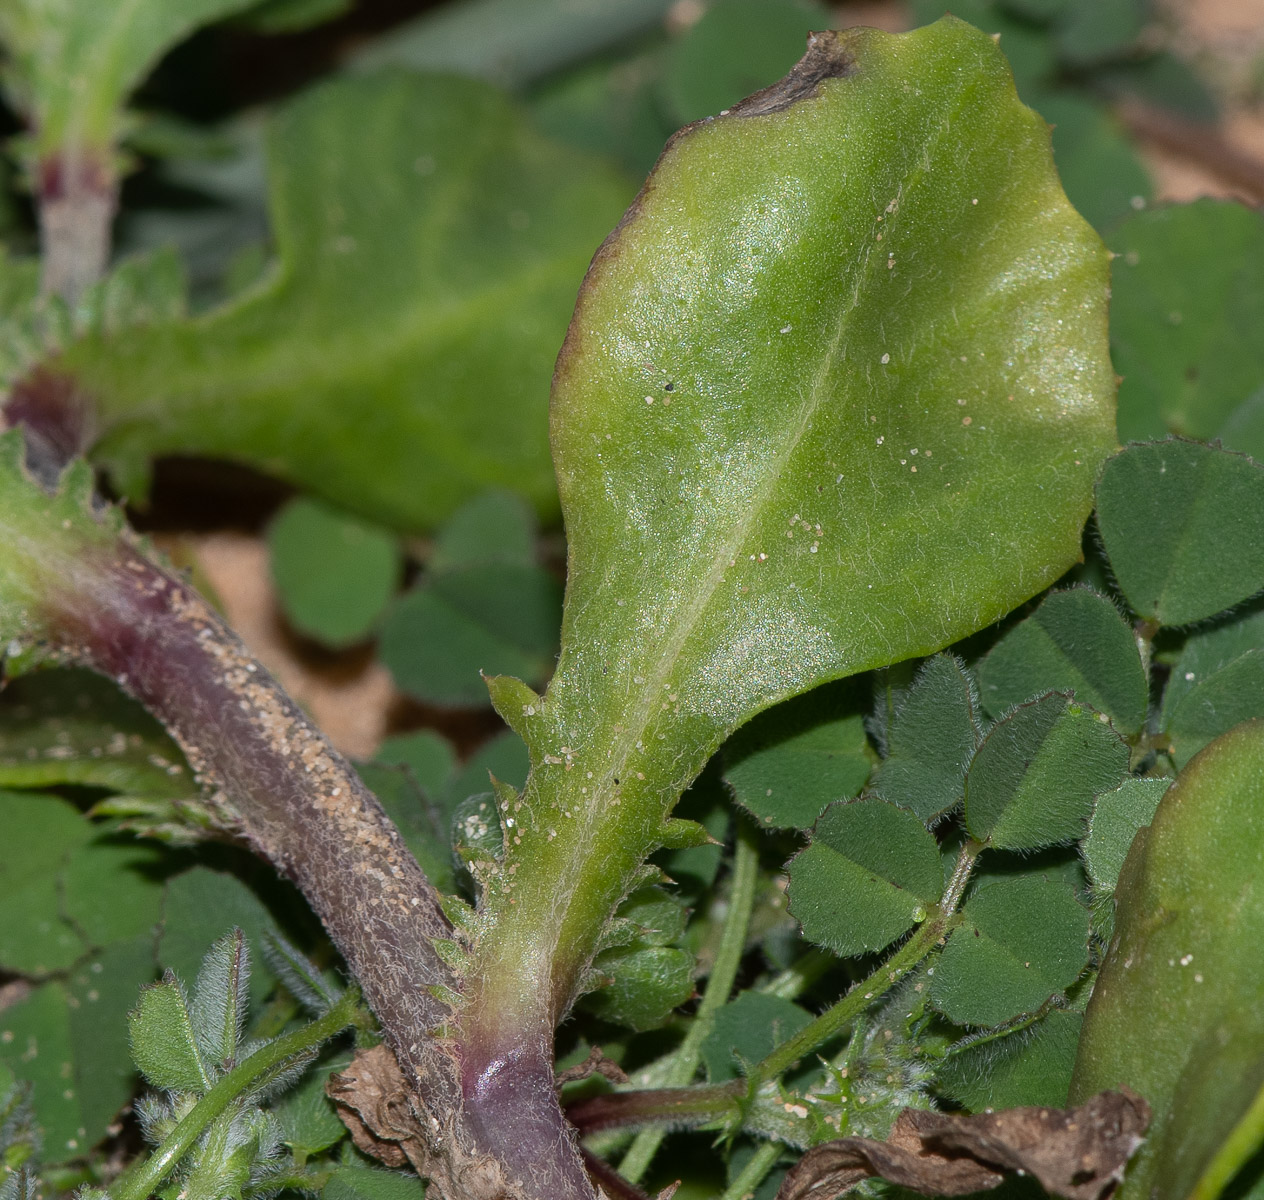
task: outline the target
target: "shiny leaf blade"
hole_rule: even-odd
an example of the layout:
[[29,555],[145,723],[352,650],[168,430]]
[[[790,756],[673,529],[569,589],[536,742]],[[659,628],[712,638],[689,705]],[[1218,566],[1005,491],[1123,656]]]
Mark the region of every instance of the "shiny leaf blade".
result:
[[995,715],[1048,691],[1071,691],[1078,700],[1110,716],[1115,727],[1125,734],[1137,733],[1147,713],[1148,681],[1133,633],[1108,598],[1084,587],[1048,595],[1034,614],[1011,630],[979,665],[979,686],[984,705]]
[[975,757],[966,778],[965,821],[972,836],[1001,849],[1033,850],[1079,839],[1083,835],[1095,796],[1120,784],[1128,771],[1129,747],[1093,710],[1077,705],[1062,693],[1052,693],[1017,708],[993,727]]
[[1162,800],[1151,824],[1134,842],[1116,888],[1115,936],[1089,1003],[1071,1091],[1072,1100],[1099,1087],[1126,1085],[1146,1096],[1155,1112],[1151,1134],[1125,1180],[1122,1197],[1184,1200],[1254,1099],[1264,1070],[1264,1030],[1258,1000],[1264,988],[1264,959],[1242,950],[1264,938],[1264,891],[1258,866],[1264,845],[1264,723],[1253,720],[1216,740],[1191,762]]
[[1181,439],[1130,446],[1109,461],[1098,484],[1098,525],[1113,570],[1128,602],[1139,615],[1166,625],[1182,625],[1213,616],[1264,589],[1264,469],[1246,456]]

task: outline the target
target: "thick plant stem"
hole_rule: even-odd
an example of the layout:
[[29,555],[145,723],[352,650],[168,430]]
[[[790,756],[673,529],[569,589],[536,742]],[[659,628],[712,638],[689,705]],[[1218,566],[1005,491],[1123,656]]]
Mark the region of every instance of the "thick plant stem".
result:
[[[664,1082],[666,1087],[684,1086],[692,1080],[700,1059],[702,1044],[712,1028],[715,1013],[728,1000],[743,954],[758,881],[758,846],[749,822],[739,818],[727,912],[715,961],[692,1024],[675,1055]],[[620,1173],[631,1182],[639,1182],[650,1165],[665,1135],[662,1128],[648,1128],[639,1133],[620,1164]]]
[[288,1059],[314,1048],[354,1022],[359,995],[349,991],[330,1011],[307,1026],[264,1046],[220,1079],[176,1126],[158,1149],[146,1159],[132,1166],[110,1189],[111,1200],[145,1200],[154,1193],[206,1129],[245,1091]]

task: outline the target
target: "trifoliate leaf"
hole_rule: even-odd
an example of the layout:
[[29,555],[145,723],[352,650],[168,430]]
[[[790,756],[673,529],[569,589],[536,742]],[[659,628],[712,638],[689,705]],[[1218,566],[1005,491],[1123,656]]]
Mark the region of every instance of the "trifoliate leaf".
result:
[[1065,694],[1051,693],[1015,709],[991,729],[970,766],[965,785],[965,821],[971,836],[1001,849],[1031,850],[1079,839],[1084,833],[1094,796],[1119,785],[1128,771],[1129,749],[1100,714],[1069,699]]
[[1246,719],[1264,716],[1264,612],[1257,607],[1224,619],[1214,627],[1191,634],[1170,674],[1162,711],[1162,729],[1171,740],[1173,760],[1182,769],[1191,757],[1213,739]]
[[961,803],[966,771],[984,733],[974,681],[960,661],[949,655],[938,655],[924,663],[909,687],[900,693],[886,729],[887,757],[875,772],[871,791],[928,821]]
[[739,803],[769,827],[808,829],[828,803],[857,795],[871,772],[862,715],[848,711],[851,690],[831,687],[782,704],[755,718],[731,738],[724,749],[724,777]]
[[299,498],[287,503],[267,529],[272,574],[283,610],[296,630],[336,649],[351,645],[369,636],[399,583],[402,560],[396,539],[386,531],[312,500]]
[[927,915],[926,908],[939,900],[944,885],[939,853],[935,840],[915,815],[879,799],[868,798],[831,806],[816,823],[809,846],[792,860],[789,869],[790,913],[800,921],[806,938],[845,956],[882,949]]
[[1030,875],[981,885],[964,908],[963,924],[952,933],[935,966],[930,991],[931,1003],[941,1012],[958,1024],[993,1027],[1024,1013],[1035,1013],[1044,1003],[1075,981],[1088,960],[1089,915],[1066,884]]
[[1247,457],[1197,443],[1172,439],[1162,442],[1131,445],[1108,462],[1097,487],[1097,522],[1113,571],[1127,600],[1137,614],[1165,625],[1183,625],[1213,616],[1264,589],[1264,469]]
[[1124,734],[1136,734],[1145,718],[1148,704],[1148,680],[1133,633],[1109,599],[1084,587],[1049,594],[1034,614],[1013,628],[980,663],[978,670],[980,697],[990,713],[998,716],[1011,707],[1050,691],[1073,692],[1077,700],[1109,716],[1117,729]]
[[[1132,216],[1115,230],[1109,240],[1116,254],[1112,270],[1111,338],[1115,364],[1123,378],[1119,393],[1119,433],[1122,441],[1160,437],[1170,432],[1207,440],[1222,433],[1233,412],[1264,386],[1264,341],[1257,335],[1264,324],[1264,215],[1236,203],[1200,199],[1193,204],[1166,206]],[[1256,426],[1250,436],[1225,442],[1230,448],[1264,458],[1264,428]]]
[[434,574],[392,606],[382,628],[379,652],[401,690],[430,703],[464,706],[487,704],[488,698],[482,675],[515,675],[533,683],[545,682],[553,669],[561,620],[561,587],[556,578],[540,567],[491,564]]
[[1100,795],[1096,801],[1087,836],[1082,843],[1081,852],[1090,880],[1097,888],[1108,892],[1114,890],[1124,861],[1138,831],[1149,824],[1162,797],[1172,783],[1171,778],[1129,778],[1116,788]]
[[710,1082],[716,1083],[735,1078],[741,1073],[743,1063],[752,1064],[761,1060],[780,1044],[812,1022],[812,1014],[792,1001],[763,992],[745,991],[714,1013],[711,1029],[702,1043],[700,1053]]

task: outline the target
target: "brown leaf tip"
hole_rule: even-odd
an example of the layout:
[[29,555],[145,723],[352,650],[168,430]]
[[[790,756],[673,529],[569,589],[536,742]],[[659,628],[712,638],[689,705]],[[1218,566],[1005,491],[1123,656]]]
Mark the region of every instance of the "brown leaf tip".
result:
[[852,48],[853,36],[839,31],[822,31],[809,34],[807,52],[783,79],[749,96],[728,110],[728,115],[743,117],[760,116],[783,111],[798,102],[815,96],[823,82],[831,79],[848,77],[858,68]]

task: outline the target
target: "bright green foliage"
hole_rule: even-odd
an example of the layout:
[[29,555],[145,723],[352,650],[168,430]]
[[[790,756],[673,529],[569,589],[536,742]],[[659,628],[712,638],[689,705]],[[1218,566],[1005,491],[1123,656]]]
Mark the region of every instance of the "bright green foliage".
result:
[[108,788],[113,791],[153,797],[183,798],[194,794],[196,788],[180,751],[149,713],[110,682],[84,669],[58,669],[37,672],[8,682],[0,699],[0,786],[35,787],[69,784]]
[[1170,778],[1129,778],[1113,790],[1098,796],[1090,822],[1087,836],[1082,843],[1081,852],[1088,875],[1095,887],[1107,892],[1114,891],[1124,861],[1138,831],[1149,824],[1162,797],[1172,782]]
[[737,1077],[745,1064],[757,1062],[779,1045],[809,1024],[813,1017],[804,1008],[784,998],[757,991],[744,991],[714,1014],[710,1031],[702,1043],[701,1056],[711,1083],[721,1082]]
[[1118,785],[1127,773],[1129,757],[1127,745],[1094,711],[1073,702],[1064,694],[1054,692],[1015,709],[989,731],[966,776],[965,821],[972,836],[1000,849],[1031,850],[1081,838],[1095,796]]
[[36,133],[34,155],[40,159],[71,148],[103,156],[110,154],[121,127],[123,102],[167,49],[199,27],[250,6],[257,0],[96,0],[86,4],[71,0],[8,0],[0,9],[0,41],[10,56],[3,81],[18,107],[29,115]]
[[1264,588],[1264,470],[1247,457],[1188,441],[1171,440],[1128,447],[1108,463],[1098,484],[1098,525],[1113,571],[1128,602],[1138,614],[1166,625],[1183,625],[1215,615]]
[[996,1037],[987,1037],[953,1049],[937,1070],[937,1082],[944,1094],[975,1112],[1027,1105],[1065,1107],[1083,1017],[1081,1013],[1056,1008],[1033,1025]]
[[271,208],[279,261],[255,288],[209,315],[78,343],[62,360],[99,403],[104,435],[95,452],[129,494],[142,489],[151,456],[172,451],[230,458],[298,483],[345,509],[394,526],[425,530],[483,487],[512,486],[547,512],[555,505],[547,451],[544,401],[553,360],[584,264],[626,200],[625,184],[602,164],[549,143],[530,130],[503,97],[474,82],[390,74],[336,81],[301,96],[274,120],[269,137]]
[[400,581],[401,563],[397,543],[389,533],[310,500],[297,498],[284,507],[267,530],[272,574],[282,606],[291,624],[299,631],[335,648],[351,645],[369,635]]
[[887,756],[874,774],[873,793],[917,814],[925,822],[957,806],[963,798],[966,771],[984,733],[974,680],[960,661],[949,655],[937,655],[923,665],[909,687],[899,694],[885,735]]
[[1195,753],[1216,737],[1245,720],[1264,715],[1264,615],[1258,608],[1191,635],[1172,669],[1163,704],[1162,729],[1172,742],[1172,755],[1177,767],[1183,767]]
[[833,688],[783,703],[754,719],[725,744],[724,777],[737,801],[769,827],[809,829],[827,803],[856,795],[864,785],[871,768],[862,716],[848,711],[850,692]]
[[[478,1019],[501,1026],[496,1007],[545,989],[517,975],[552,959],[554,981],[578,977],[587,952],[681,791],[729,731],[769,705],[832,679],[935,649],[993,619],[1050,581],[1076,557],[1093,474],[1112,441],[1111,377],[1103,340],[1104,262],[1100,244],[1059,195],[1042,122],[1018,103],[1002,58],[988,37],[950,20],[903,36],[856,30],[817,43],[841,77],[699,126],[663,156],[651,186],[591,269],[556,375],[553,400],[554,453],[569,538],[570,572],[561,661],[543,703],[512,681],[493,681],[495,704],[532,750],[533,772],[501,881],[485,907],[491,930],[479,964],[496,996]],[[626,816],[618,823],[603,819],[616,798]],[[955,319],[944,320],[945,291],[953,294]]]
[[54,797],[0,791],[0,827],[6,831],[0,842],[0,966],[9,971],[36,976],[67,968],[87,949],[74,927],[62,918],[58,885],[60,872],[74,850],[91,839],[92,829],[69,803]]
[[399,599],[391,608],[382,627],[379,651],[400,689],[430,703],[473,707],[487,703],[487,688],[480,674],[510,674],[541,684],[551,674],[558,641],[562,589],[555,577],[541,567],[494,563],[431,573],[422,583]]
[[1258,865],[1264,849],[1264,723],[1250,722],[1219,738],[1185,769],[1160,804],[1149,829],[1140,833],[1124,866],[1116,891],[1115,944],[1103,964],[1086,1017],[1071,1094],[1073,1103],[1102,1088],[1127,1085],[1146,1097],[1155,1113],[1149,1136],[1128,1174],[1121,1196],[1184,1200],[1207,1171],[1220,1180],[1198,1194],[1213,1197],[1261,1143],[1258,1117],[1233,1146],[1229,1136],[1256,1100],[1264,1077],[1264,1028],[1258,999],[1264,989],[1264,958],[1248,950],[1264,939],[1264,885]]
[[686,37],[680,39],[668,51],[660,93],[675,125],[680,126],[718,113],[779,78],[801,55],[810,31],[828,29],[834,24],[830,10],[816,0],[721,0],[709,8]]
[[790,862],[790,911],[801,923],[806,937],[844,956],[882,949],[925,917],[927,908],[939,900],[944,883],[937,844],[916,816],[882,800],[868,798],[829,807],[814,826],[810,846]]
[[1089,914],[1065,883],[1028,874],[980,886],[964,908],[964,924],[953,933],[935,966],[929,995],[934,1006],[958,1024],[993,1027],[1022,1014],[1031,1014],[1075,981],[1088,961]]
[[1192,204],[1165,207],[1129,218],[1109,239],[1116,256],[1113,268],[1111,339],[1116,366],[1124,378],[1119,394],[1119,428],[1121,440],[1157,437],[1169,432],[1200,438],[1223,436],[1229,448],[1264,457],[1264,426],[1257,416],[1264,382],[1264,347],[1258,333],[1264,325],[1264,216],[1235,203],[1204,200]]
[[1145,718],[1148,704],[1148,680],[1133,633],[1109,599],[1084,587],[1049,594],[1034,614],[1013,628],[984,659],[978,668],[980,696],[988,711],[997,716],[1016,705],[1052,690],[1073,692],[1076,700],[1110,716],[1113,726],[1123,734],[1137,734]]

